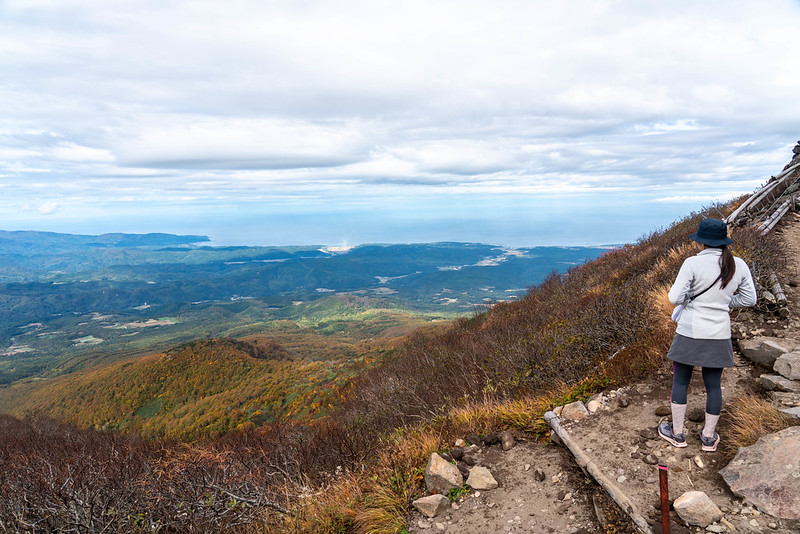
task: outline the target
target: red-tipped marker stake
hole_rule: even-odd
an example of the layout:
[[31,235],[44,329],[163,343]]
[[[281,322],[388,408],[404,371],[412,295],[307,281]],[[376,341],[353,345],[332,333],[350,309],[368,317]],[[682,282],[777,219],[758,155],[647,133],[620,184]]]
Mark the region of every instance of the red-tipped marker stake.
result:
[[669,504],[668,489],[668,466],[663,462],[659,462],[658,467],[659,471],[660,485],[661,509],[662,531],[663,534],[670,534]]

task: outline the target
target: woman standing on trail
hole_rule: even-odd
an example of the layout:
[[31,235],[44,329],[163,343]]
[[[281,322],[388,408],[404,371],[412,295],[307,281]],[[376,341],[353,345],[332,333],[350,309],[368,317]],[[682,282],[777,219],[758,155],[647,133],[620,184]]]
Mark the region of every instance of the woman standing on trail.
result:
[[720,439],[715,430],[722,408],[721,377],[723,368],[734,366],[729,312],[730,308],[751,306],[756,303],[756,293],[752,277],[747,264],[740,258],[733,256],[727,246],[734,242],[728,237],[726,222],[715,219],[706,219],[700,222],[697,232],[688,237],[703,245],[703,251],[685,260],[669,293],[669,299],[672,304],[685,306],[677,320],[677,330],[667,356],[674,364],[673,383],[671,397],[672,423],[663,422],[658,425],[658,435],[676,447],[685,447],[684,422],[687,406],[687,393],[694,366],[701,366],[706,393],[705,423],[700,435],[703,451],[715,451]]

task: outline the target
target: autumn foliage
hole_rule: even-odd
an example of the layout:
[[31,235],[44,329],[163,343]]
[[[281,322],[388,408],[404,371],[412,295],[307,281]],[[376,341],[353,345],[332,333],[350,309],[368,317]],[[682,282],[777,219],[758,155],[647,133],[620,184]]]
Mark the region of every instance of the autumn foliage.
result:
[[[682,261],[693,252],[687,237],[703,216],[717,216],[717,207],[685,219],[561,275],[554,274],[520,301],[498,304],[488,311],[455,321],[446,328],[414,332],[402,346],[358,363],[295,361],[262,355],[256,346],[235,341],[201,341],[135,364],[122,363],[95,370],[96,375],[85,383],[69,377],[53,382],[51,401],[40,399],[39,409],[82,426],[127,432],[81,430],[47,419],[0,418],[0,529],[15,531],[119,532],[136,530],[190,532],[233,529],[256,525],[262,530],[396,532],[409,498],[420,488],[415,466],[426,452],[467,425],[504,424],[535,431],[538,414],[559,398],[587,396],[600,387],[632,381],[661,366],[674,329],[664,296]],[[758,277],[780,267],[781,253],[774,240],[737,228],[735,253],[745,259]],[[70,414],[56,409],[72,391],[90,408]],[[385,454],[384,447],[397,445],[400,435],[411,441],[406,454]],[[167,437],[198,438],[191,444],[163,440]]]

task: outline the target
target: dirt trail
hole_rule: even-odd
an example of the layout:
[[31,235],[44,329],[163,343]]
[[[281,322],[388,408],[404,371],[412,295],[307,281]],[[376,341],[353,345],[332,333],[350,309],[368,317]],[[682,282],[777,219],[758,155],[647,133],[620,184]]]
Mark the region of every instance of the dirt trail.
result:
[[[658,469],[654,461],[665,460],[669,466],[669,496],[673,500],[689,489],[703,491],[722,509],[729,526],[723,531],[743,533],[798,533],[798,527],[760,513],[745,505],[731,493],[718,472],[723,467],[720,453],[702,452],[697,434],[702,423],[687,421],[687,448],[676,449],[657,437],[656,427],[665,417],[654,414],[659,406],[669,407],[671,375],[661,372],[648,381],[616,391],[605,407],[578,422],[564,424],[575,440],[600,468],[625,493],[656,531],[660,532]],[[505,452],[498,446],[483,449],[478,456],[480,464],[490,468],[500,485],[498,489],[470,493],[447,512],[431,520],[414,513],[409,520],[409,531],[413,533],[431,531],[469,534],[502,533],[559,533],[636,532],[610,504],[610,500],[576,466],[566,448],[522,439],[515,448]],[[791,314],[788,320],[779,320],[768,315],[748,310],[734,317],[734,336],[764,335],[784,338],[787,347],[800,347],[800,215],[788,214],[775,230],[783,241],[789,257],[787,269],[779,277],[789,300]],[[762,371],[737,353],[734,367],[723,372],[723,395],[725,403],[758,389],[757,380]],[[689,389],[689,408],[704,409],[705,397],[701,374],[696,370]],[[672,533],[706,531],[697,527],[687,528],[673,522]],[[729,422],[723,413],[718,429],[723,441]],[[544,472],[544,478],[535,476],[537,468]],[[605,526],[597,519],[605,515]]]

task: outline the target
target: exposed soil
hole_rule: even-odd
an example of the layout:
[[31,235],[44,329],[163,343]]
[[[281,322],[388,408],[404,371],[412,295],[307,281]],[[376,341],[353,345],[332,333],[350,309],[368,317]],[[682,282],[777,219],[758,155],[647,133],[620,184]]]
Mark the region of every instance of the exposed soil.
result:
[[[688,447],[677,449],[658,437],[656,430],[658,423],[668,418],[654,414],[657,408],[669,406],[671,376],[665,363],[664,370],[645,382],[618,390],[598,412],[574,423],[562,423],[574,439],[602,471],[620,488],[652,526],[655,532],[660,532],[659,473],[653,459],[664,461],[669,467],[669,494],[671,501],[690,489],[704,491],[725,514],[721,531],[747,533],[771,532],[785,534],[800,532],[800,525],[774,518],[753,509],[732,494],[718,472],[724,465],[721,452],[702,452],[698,435],[702,422],[686,422]],[[449,511],[433,519],[428,519],[415,512],[409,519],[409,532],[429,531],[471,534],[500,533],[562,533],[635,532],[623,513],[612,505],[605,493],[579,469],[570,453],[564,448],[548,443],[528,441],[521,437],[516,446],[505,453],[499,445],[482,449],[478,456],[479,464],[489,467],[501,487],[488,491],[474,491],[458,500]],[[784,320],[756,310],[747,310],[734,316],[734,338],[762,335],[784,338],[787,348],[800,346],[800,216],[789,213],[774,231],[782,237],[790,262],[779,278],[790,303],[791,316]],[[723,395],[725,404],[741,395],[759,391],[758,376],[764,371],[736,353],[735,367],[723,372]],[[689,408],[704,409],[705,395],[700,372],[696,370],[689,389]],[[684,527],[673,511],[671,532],[706,532],[698,527]],[[717,430],[724,441],[728,422],[724,411]],[[537,469],[544,471],[544,481],[535,477]]]

